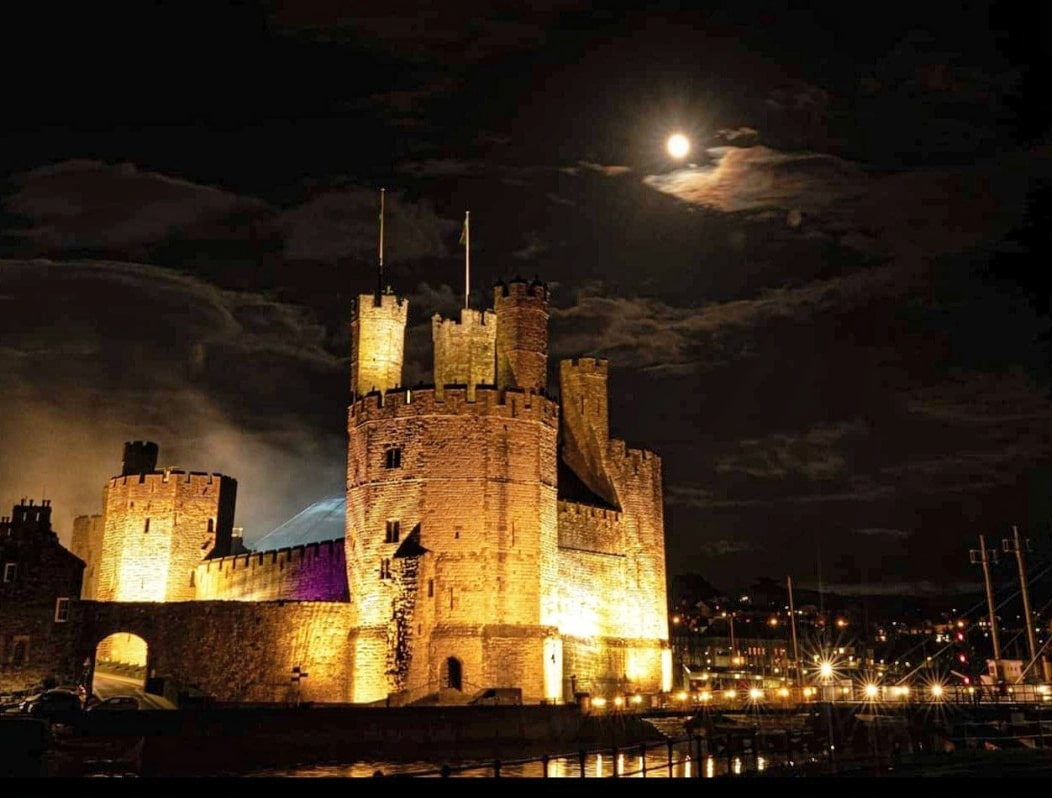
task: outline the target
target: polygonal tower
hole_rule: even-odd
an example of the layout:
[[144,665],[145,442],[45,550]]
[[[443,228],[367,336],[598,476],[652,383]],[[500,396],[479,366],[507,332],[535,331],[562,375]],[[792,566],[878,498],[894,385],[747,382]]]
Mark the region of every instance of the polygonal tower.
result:
[[374,391],[386,391],[401,385],[405,331],[408,308],[408,303],[405,299],[396,297],[389,289],[382,293],[358,295],[352,308],[351,327],[351,395],[353,399]]
[[[352,701],[369,703],[393,696],[402,703],[437,694],[450,701],[467,698],[483,687],[520,686],[525,701],[557,700],[561,694],[561,649],[557,626],[557,404],[544,396],[547,341],[547,288],[519,281],[498,292],[498,311],[462,310],[459,322],[434,317],[435,387],[390,390],[354,398],[349,409],[346,538],[348,584],[354,613]],[[498,343],[505,318],[512,334],[505,337],[504,358],[509,375],[501,389],[495,386]],[[356,362],[370,358],[369,352],[356,352]]]
[[104,489],[101,545],[99,549],[95,598],[101,601],[185,601],[195,599],[193,572],[202,559],[229,555],[238,483],[233,478],[216,473],[188,471],[174,468],[156,469],[157,445],[149,442],[130,442],[125,444],[122,474],[110,479]]
[[499,389],[514,388],[543,393],[546,387],[547,373],[549,294],[547,286],[539,280],[529,281],[517,278],[506,284],[500,282],[495,288],[495,307],[497,318],[496,358],[497,364],[497,385]]

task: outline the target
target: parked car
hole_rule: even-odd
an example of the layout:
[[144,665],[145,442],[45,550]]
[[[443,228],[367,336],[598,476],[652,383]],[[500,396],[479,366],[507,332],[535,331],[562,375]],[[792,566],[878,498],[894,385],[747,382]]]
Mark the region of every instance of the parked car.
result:
[[116,711],[137,710],[141,708],[138,699],[132,696],[113,696],[102,700],[88,707],[86,711],[92,712],[99,711]]
[[82,703],[79,695],[74,691],[65,689],[55,688],[26,699],[20,706],[20,711],[29,715],[49,719],[74,712],[79,712],[82,708]]

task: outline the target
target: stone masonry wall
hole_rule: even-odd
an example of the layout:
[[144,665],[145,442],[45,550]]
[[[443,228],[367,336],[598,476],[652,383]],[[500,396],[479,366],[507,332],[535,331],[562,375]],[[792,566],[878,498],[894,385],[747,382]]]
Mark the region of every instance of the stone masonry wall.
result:
[[81,598],[88,600],[94,599],[97,590],[100,560],[104,529],[103,516],[100,514],[79,516],[74,519],[71,546],[72,552],[86,563]]
[[468,399],[474,399],[475,387],[479,385],[495,385],[497,318],[493,311],[478,311],[465,308],[461,310],[460,321],[444,320],[437,313],[432,320],[432,329],[434,360],[434,382],[436,393],[440,398],[446,385],[466,386]]
[[196,600],[263,601],[283,599],[306,601],[348,601],[346,565],[344,555],[344,539],[337,540],[320,542],[276,550],[250,553],[208,560],[198,565],[194,573],[195,595]]
[[236,481],[218,474],[170,469],[154,473],[113,477],[104,490],[104,524],[102,553],[98,570],[97,599],[109,601],[181,601],[193,599],[195,593],[192,576],[197,566],[215,545],[221,490],[236,489]]
[[611,440],[608,449],[607,461],[622,512],[624,536],[624,552],[628,560],[626,606],[627,625],[624,636],[669,640],[668,621],[661,459],[649,451],[627,448],[623,441]]
[[[482,637],[488,624],[522,627],[521,632],[541,640],[555,623],[556,536],[555,455],[558,409],[550,400],[514,391],[478,390],[473,402],[461,388],[446,390],[440,401],[431,389],[388,393],[385,397],[370,396],[350,407],[349,430],[347,542],[348,580],[357,623],[356,702],[382,699],[395,686],[386,672],[389,626],[400,601],[395,556],[407,536],[415,531],[423,554],[416,578],[419,591],[408,628],[416,637],[404,689],[410,693],[437,689],[446,660],[453,656],[462,661],[465,684],[480,684],[488,668],[501,668],[499,661],[485,665]],[[523,692],[541,697],[544,688],[540,655]],[[387,468],[387,450],[399,449],[399,467]],[[388,523],[399,523],[400,540],[387,542]]]
[[351,330],[352,346],[351,371],[351,397],[361,396],[374,391],[382,392],[400,386],[402,382],[405,330],[408,312],[408,302],[391,294],[382,295],[378,306],[374,293],[357,296],[352,312]]
[[[349,604],[321,602],[207,602],[139,603],[110,603],[86,602],[76,651],[80,658],[93,655],[97,644],[111,633],[126,632],[141,636],[148,645],[149,668],[156,676],[195,685],[221,701],[288,701],[349,702],[352,660],[348,643],[351,631],[351,613]],[[292,667],[299,667],[307,676],[296,686],[291,682]]]

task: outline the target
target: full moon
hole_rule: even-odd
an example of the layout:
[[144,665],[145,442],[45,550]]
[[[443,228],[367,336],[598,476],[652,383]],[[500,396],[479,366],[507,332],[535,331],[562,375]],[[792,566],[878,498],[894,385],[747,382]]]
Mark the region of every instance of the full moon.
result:
[[680,159],[686,156],[690,150],[690,141],[683,135],[678,133],[670,136],[667,142],[667,151],[673,158]]

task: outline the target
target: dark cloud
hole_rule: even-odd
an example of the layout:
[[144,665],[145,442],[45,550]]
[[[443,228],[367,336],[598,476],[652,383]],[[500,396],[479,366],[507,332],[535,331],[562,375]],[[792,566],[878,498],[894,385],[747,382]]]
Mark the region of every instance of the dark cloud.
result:
[[502,9],[478,0],[459,3],[455,8],[443,8],[412,0],[399,0],[369,7],[329,0],[304,0],[300,2],[282,2],[274,4],[268,16],[270,24],[299,34],[327,41],[354,39],[385,53],[396,52],[403,59],[414,62],[438,61],[448,63],[451,56],[455,63],[473,63],[535,46],[559,11],[581,7],[580,2],[552,2],[536,8],[510,5]]
[[864,423],[858,420],[833,424],[823,424],[811,428],[798,435],[781,433],[766,438],[738,441],[736,452],[715,459],[714,468],[719,473],[743,473],[753,477],[772,479],[783,479],[792,474],[798,474],[810,480],[826,481],[844,476],[848,469],[849,464],[840,447],[846,437],[866,436],[869,431]]
[[904,530],[887,528],[873,527],[866,527],[853,530],[856,534],[868,536],[884,536],[904,539],[910,537],[912,532]]
[[255,295],[224,291],[199,280],[155,267],[127,263],[2,260],[0,264],[0,293],[5,311],[0,319],[0,364],[6,387],[0,402],[0,438],[15,456],[0,461],[0,492],[7,496],[38,496],[43,489],[54,501],[57,528],[67,543],[73,515],[100,512],[99,498],[106,479],[119,471],[123,441],[149,438],[160,444],[162,460],[170,465],[229,474],[239,480],[238,520],[251,540],[286,519],[290,506],[308,503],[320,489],[331,491],[342,483],[339,454],[344,444],[338,425],[341,403],[326,408],[308,395],[327,382],[329,395],[343,385],[346,361],[324,349],[325,334],[306,311]]
[[871,303],[876,296],[896,295],[907,289],[888,270],[877,268],[850,273],[842,277],[809,283],[798,287],[769,289],[754,298],[677,308],[651,298],[601,295],[602,285],[585,286],[577,295],[575,304],[553,309],[552,322],[554,330],[553,353],[560,355],[585,352],[615,360],[622,367],[646,369],[668,374],[683,374],[711,368],[731,358],[748,357],[749,331],[782,320],[804,322],[832,309],[845,313],[855,306]]
[[237,212],[260,212],[267,206],[261,201],[234,193],[143,170],[130,163],[110,164],[89,160],[71,160],[29,171],[12,178],[13,192],[3,200],[4,209],[29,221],[25,228],[6,231],[7,235],[23,240],[23,248],[39,253],[95,248],[136,252],[171,235]]
[[[290,260],[312,260],[330,262],[353,259],[372,265],[377,260],[379,233],[379,190],[353,187],[323,192],[278,215],[274,223],[284,236],[284,256]],[[455,223],[439,218],[428,201],[404,202],[396,191],[385,191],[385,258],[404,262],[425,257],[446,255],[449,233],[455,229]]]

